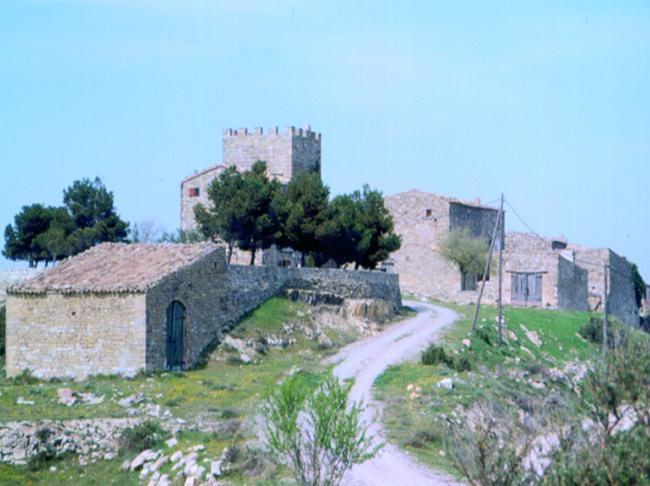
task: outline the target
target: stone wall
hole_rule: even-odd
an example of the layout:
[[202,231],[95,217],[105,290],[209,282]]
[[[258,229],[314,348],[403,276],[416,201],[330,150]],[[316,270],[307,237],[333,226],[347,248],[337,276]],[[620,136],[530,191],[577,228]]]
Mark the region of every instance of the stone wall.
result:
[[145,295],[141,293],[107,294],[72,294],[49,293],[45,294],[9,294],[7,298],[6,346],[7,354],[7,376],[14,376],[26,369],[32,371],[35,376],[43,378],[72,376],[82,378],[91,374],[134,374],[145,366]]
[[167,278],[147,293],[147,370],[166,368],[166,308],[175,299],[186,307],[185,334],[185,366],[192,366],[198,363],[205,349],[244,316],[270,298],[280,294],[287,289],[304,290],[335,295],[343,299],[373,299],[387,302],[391,312],[395,312],[401,304],[398,275],[381,272],[353,271],[337,269],[296,268],[237,265],[225,265],[224,253],[216,252],[209,257]]
[[562,256],[558,256],[558,308],[583,311],[589,311],[588,296],[588,275],[587,271],[581,268],[571,261]]
[[635,299],[633,278],[629,261],[607,248],[592,249],[574,245],[568,245],[576,253],[576,263],[588,272],[588,288],[590,310],[602,312],[602,299],[604,288],[604,265],[609,265],[611,269],[608,281],[608,307],[609,313],[626,323],[635,326],[639,325],[639,317]]
[[[180,209],[181,230],[188,231],[196,228],[197,226],[194,214],[194,207],[200,203],[207,207],[211,206],[208,196],[208,185],[223,172],[226,166],[218,165],[202,171],[182,181],[181,186]],[[190,195],[190,190],[198,190],[199,195]]]
[[6,289],[10,286],[37,275],[44,269],[42,268],[27,268],[25,269],[13,269],[0,271],[0,307],[4,306],[6,298]]

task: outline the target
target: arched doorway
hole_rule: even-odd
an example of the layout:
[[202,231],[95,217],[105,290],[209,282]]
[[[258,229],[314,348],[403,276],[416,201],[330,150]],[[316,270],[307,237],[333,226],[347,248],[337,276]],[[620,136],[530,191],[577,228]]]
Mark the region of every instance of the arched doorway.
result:
[[173,301],[168,306],[166,312],[167,344],[167,367],[171,370],[181,370],[184,364],[184,332],[185,308],[181,302]]

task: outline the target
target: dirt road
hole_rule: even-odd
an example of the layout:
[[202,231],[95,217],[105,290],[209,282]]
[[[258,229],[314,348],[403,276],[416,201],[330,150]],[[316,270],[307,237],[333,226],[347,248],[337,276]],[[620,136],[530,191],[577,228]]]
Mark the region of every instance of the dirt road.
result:
[[[341,379],[354,378],[354,385],[351,391],[351,400],[362,400],[366,407],[363,418],[369,426],[369,433],[383,440],[380,404],[372,400],[371,388],[376,378],[389,366],[411,358],[416,358],[421,350],[434,340],[441,329],[450,324],[458,317],[449,309],[422,303],[408,301],[404,303],[417,311],[417,315],[391,327],[383,333],[349,345],[330,358],[327,362],[335,364],[334,374]],[[373,459],[354,467],[343,483],[352,486],[405,486],[452,485],[457,483],[444,475],[431,471],[388,442]]]

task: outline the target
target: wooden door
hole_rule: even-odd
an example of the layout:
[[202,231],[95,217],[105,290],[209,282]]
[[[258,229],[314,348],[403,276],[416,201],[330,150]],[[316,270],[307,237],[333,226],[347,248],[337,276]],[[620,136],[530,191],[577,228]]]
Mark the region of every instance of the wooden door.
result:
[[521,306],[537,306],[542,304],[542,273],[513,273],[511,279],[511,304]]
[[183,368],[184,362],[184,331],[185,307],[179,301],[173,301],[167,308],[166,314],[167,340],[167,367],[171,370],[179,370]]

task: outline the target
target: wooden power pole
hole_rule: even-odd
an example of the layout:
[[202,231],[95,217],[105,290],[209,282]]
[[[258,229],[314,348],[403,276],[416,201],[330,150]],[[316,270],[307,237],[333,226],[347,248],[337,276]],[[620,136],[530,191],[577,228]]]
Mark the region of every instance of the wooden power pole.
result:
[[472,325],[472,330],[473,332],[476,328],[481,299],[483,294],[485,283],[489,269],[499,226],[502,217],[503,205],[501,205],[498,213],[496,222],[494,228],[491,242],[487,261],[486,262],[483,273],[481,286],[478,297],[473,318]]
[[502,192],[501,197],[499,214],[501,215],[498,222],[500,222],[499,241],[498,271],[498,321],[499,343],[501,346],[503,341],[502,332],[503,315],[502,310],[502,279],[503,255],[504,235],[503,215],[504,196]]
[[602,349],[603,353],[607,353],[608,341],[608,302],[608,266],[609,265],[605,264],[603,273],[604,277],[603,305],[603,336]]

